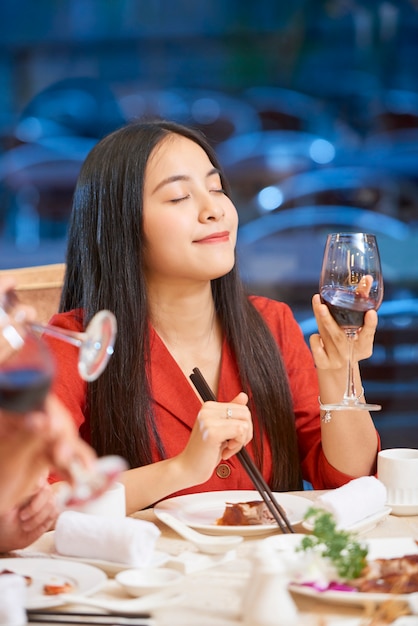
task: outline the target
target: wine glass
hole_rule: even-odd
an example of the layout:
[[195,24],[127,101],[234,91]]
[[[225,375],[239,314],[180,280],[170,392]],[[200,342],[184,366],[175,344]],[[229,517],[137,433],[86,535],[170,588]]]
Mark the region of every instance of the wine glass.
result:
[[[20,323],[20,331],[26,338],[27,330],[46,334],[71,344],[79,348],[78,370],[81,378],[89,382],[97,379],[104,370],[114,350],[114,346],[117,330],[117,323],[114,314],[107,310],[100,310],[90,321],[84,332],[74,331],[36,322],[26,322],[24,326]],[[18,302],[15,292],[9,290],[2,298],[0,302],[0,310],[13,321],[14,315],[13,310]],[[16,342],[15,350],[25,341],[21,336],[19,341],[19,332],[12,322],[8,325],[9,341],[12,346]],[[43,348],[39,344],[39,351]]]
[[326,411],[355,409],[372,410],[380,410],[381,406],[377,404],[368,404],[360,401],[355,388],[353,369],[353,351],[356,334],[363,324],[365,312],[371,309],[377,310],[382,302],[383,294],[383,282],[379,252],[375,235],[363,233],[335,233],[328,235],[325,247],[319,287],[321,301],[326,304],[331,314],[338,324],[346,332],[348,347],[348,365],[346,390],[342,402],[330,404],[321,404],[321,408]]
[[19,413],[23,413],[41,407],[44,399],[51,385],[54,371],[52,358],[46,345],[33,331],[45,333],[79,347],[78,370],[84,380],[93,381],[102,373],[112,353],[117,329],[115,316],[109,311],[100,311],[94,316],[84,332],[77,332],[59,328],[51,325],[44,325],[26,320],[22,316],[22,309],[17,306],[18,302],[16,295],[13,291],[7,291],[0,299],[0,319],[2,340],[0,346],[0,408]]

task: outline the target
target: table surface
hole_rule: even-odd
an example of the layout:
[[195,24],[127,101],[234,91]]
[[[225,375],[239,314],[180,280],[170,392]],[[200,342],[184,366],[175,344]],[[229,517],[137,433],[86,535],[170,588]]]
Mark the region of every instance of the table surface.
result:
[[[246,586],[249,580],[251,565],[251,558],[258,543],[273,533],[247,536],[237,550],[225,557],[204,557],[218,561],[210,567],[185,573],[184,596],[179,604],[163,607],[153,612],[156,626],[236,626],[244,623],[241,613],[241,605]],[[317,626],[353,626],[366,624],[360,618],[366,613],[364,608],[348,605],[333,604],[316,599],[295,595],[293,597],[300,613],[299,624]],[[373,528],[361,534],[361,538],[411,537],[418,540],[418,516],[400,517],[390,515]],[[198,554],[196,549],[157,519],[152,509],[136,513],[132,516],[155,523],[162,532],[157,544],[157,549],[175,556],[179,556],[193,552]],[[53,540],[52,533],[48,533],[31,546],[17,553],[20,556],[39,556],[40,552],[48,554],[53,548]],[[110,577],[101,590],[93,596],[103,598],[128,598],[118,584]],[[313,500],[321,492],[315,491],[293,493]],[[62,609],[89,611],[87,607],[71,605]],[[296,532],[306,532],[302,527],[296,526]]]

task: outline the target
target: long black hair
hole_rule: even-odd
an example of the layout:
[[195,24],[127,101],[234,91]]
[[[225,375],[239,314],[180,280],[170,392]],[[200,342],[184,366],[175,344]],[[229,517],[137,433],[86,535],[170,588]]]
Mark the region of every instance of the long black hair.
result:
[[[114,311],[118,322],[118,334],[114,354],[105,371],[98,380],[88,385],[86,409],[90,416],[91,442],[98,454],[121,454],[134,468],[152,462],[151,447],[156,444],[160,454],[164,458],[164,447],[155,426],[148,373],[149,349],[148,307],[143,265],[143,194],[145,169],[153,149],[169,134],[176,134],[192,140],[204,150],[214,167],[220,170],[223,187],[228,191],[228,185],[214,151],[201,133],[168,121],[134,122],[108,135],[93,148],[82,167],[75,192],[69,230],[65,277],[60,306],[60,312],[83,308],[85,325],[98,310],[105,308]],[[262,318],[248,298],[235,266],[228,274],[212,281],[212,289],[216,311],[228,342],[236,356],[243,390],[250,394],[252,414],[258,421],[253,445],[256,462],[261,466],[263,453],[262,434],[266,434],[271,445],[273,464],[271,487],[277,490],[299,489],[302,484],[293,409],[285,368],[275,341]]]

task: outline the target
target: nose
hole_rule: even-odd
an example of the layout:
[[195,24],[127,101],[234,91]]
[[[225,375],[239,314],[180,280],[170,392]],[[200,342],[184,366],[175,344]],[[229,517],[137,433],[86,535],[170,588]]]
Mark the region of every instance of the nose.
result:
[[225,211],[219,198],[215,196],[215,197],[209,192],[202,198],[201,205],[199,214],[199,218],[201,222],[212,221],[217,221],[225,215]]

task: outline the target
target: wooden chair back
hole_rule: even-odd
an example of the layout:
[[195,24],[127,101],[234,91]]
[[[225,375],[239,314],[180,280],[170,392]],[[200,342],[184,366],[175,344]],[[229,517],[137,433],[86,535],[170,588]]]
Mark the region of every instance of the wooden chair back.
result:
[[0,275],[11,276],[16,280],[16,291],[21,303],[33,306],[37,312],[37,320],[42,323],[47,323],[53,314],[57,312],[62,288],[65,269],[65,263],[54,264],[12,269],[0,270]]

